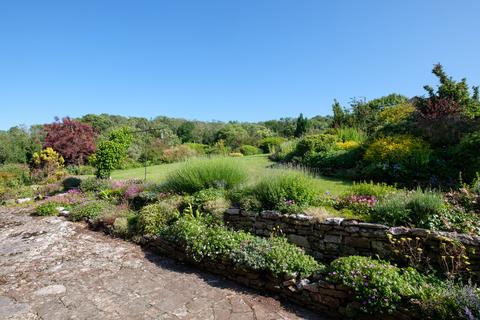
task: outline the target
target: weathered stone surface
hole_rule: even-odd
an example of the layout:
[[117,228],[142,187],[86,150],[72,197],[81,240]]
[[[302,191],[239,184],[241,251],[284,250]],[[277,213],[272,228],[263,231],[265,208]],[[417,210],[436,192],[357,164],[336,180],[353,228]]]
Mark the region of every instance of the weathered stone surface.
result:
[[[36,218],[0,208],[0,319],[18,320],[95,319],[297,319],[305,318],[315,319],[320,317],[297,306],[286,305],[271,297],[256,294],[222,277],[205,273],[142,249],[137,245],[87,230],[83,224],[76,224],[54,217]],[[247,279],[253,278],[248,274]]]

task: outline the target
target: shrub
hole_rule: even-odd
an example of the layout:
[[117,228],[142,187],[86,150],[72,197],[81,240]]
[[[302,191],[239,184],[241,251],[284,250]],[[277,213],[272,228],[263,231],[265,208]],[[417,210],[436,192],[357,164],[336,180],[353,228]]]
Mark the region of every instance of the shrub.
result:
[[251,155],[261,154],[262,152],[263,151],[259,148],[251,145],[242,145],[239,149],[242,154],[246,156]]
[[70,216],[71,220],[75,221],[79,221],[85,218],[90,219],[96,218],[98,216],[103,212],[107,210],[112,210],[112,205],[107,202],[103,201],[91,201],[80,205],[76,206],[71,210],[71,214]]
[[296,149],[298,141],[296,140],[290,140],[283,142],[277,149],[275,153],[270,156],[270,159],[274,161],[285,162],[291,161],[294,155],[294,152]]
[[63,188],[66,190],[75,189],[79,188],[82,182],[82,180],[78,178],[74,177],[68,177],[62,181]]
[[384,123],[388,125],[394,125],[406,120],[412,115],[415,110],[414,106],[410,103],[403,103],[396,105],[385,108],[379,112],[378,116],[380,120]]
[[226,158],[215,158],[211,159],[203,159],[188,161],[179,169],[175,172],[169,175],[166,180],[165,185],[166,190],[179,193],[185,192],[192,193],[205,189],[212,188],[220,188],[230,189],[240,185],[247,180],[247,175],[243,169],[238,163]]
[[441,221],[447,209],[441,194],[430,191],[423,191],[417,188],[417,190],[405,193],[396,193],[388,197],[375,206],[372,213],[372,217],[374,221],[384,223],[393,226],[401,224],[402,225],[424,228],[437,229],[442,227]]
[[104,179],[109,178],[112,170],[116,168],[122,160],[126,156],[128,148],[132,140],[132,137],[129,129],[127,127],[116,129],[109,133],[108,140],[101,141],[98,145],[96,153],[88,160],[96,169],[96,177]]
[[69,174],[78,176],[81,175],[94,175],[95,173],[95,168],[91,166],[87,165],[68,165],[66,168],[66,169]]
[[109,189],[111,187],[110,182],[109,180],[99,179],[95,178],[91,178],[83,179],[81,182],[79,189],[83,192],[99,192],[103,190]]
[[223,190],[213,189],[205,189],[199,191],[192,195],[192,204],[194,208],[199,210],[203,212],[218,216],[221,216],[230,205],[230,203],[225,197],[225,193]]
[[156,235],[167,225],[176,220],[179,216],[178,208],[175,204],[164,202],[160,202],[148,205],[142,208],[139,214],[138,223],[138,228],[141,233],[146,234],[152,235]]
[[323,152],[328,151],[334,148],[338,138],[337,136],[329,134],[320,134],[316,135],[312,135],[306,136],[299,140],[296,146],[295,152],[294,152],[296,156],[302,157],[306,157],[310,154],[317,152]]
[[480,172],[480,148],[478,147],[480,144],[480,130],[466,135],[461,139],[459,144],[454,148],[454,152],[453,157],[456,159],[462,159],[462,161],[454,161],[453,164],[457,169],[457,170],[462,172],[462,178],[469,182],[475,179],[477,172]]
[[259,211],[262,209],[262,205],[255,195],[253,188],[248,187],[244,188],[240,188],[231,190],[227,192],[226,196],[232,205],[236,207],[244,210],[253,211]]
[[39,216],[54,216],[58,215],[59,211],[58,213],[57,207],[60,207],[64,205],[61,203],[55,202],[51,201],[53,202],[46,202],[39,205],[36,208],[35,214]]
[[354,181],[353,185],[348,188],[344,195],[348,195],[349,196],[353,195],[360,196],[373,196],[379,199],[383,198],[388,195],[396,191],[395,187],[387,185],[386,183],[375,183],[371,182],[367,183],[368,182],[355,183]]
[[378,138],[368,146],[363,157],[367,165],[365,169],[365,174],[370,177],[378,179],[391,179],[396,180],[401,179],[410,181],[414,178],[422,177],[428,170],[428,166],[432,152],[428,144],[419,138],[405,135],[393,136]]
[[33,181],[42,182],[44,181],[49,182],[53,182],[57,181],[65,175],[64,168],[64,160],[62,156],[52,148],[48,147],[40,152],[34,153],[32,157],[31,164],[31,173]]
[[300,172],[285,172],[265,177],[254,187],[254,194],[264,209],[275,209],[284,212],[295,212],[313,204],[317,196],[318,191],[313,179],[309,176]]
[[376,261],[369,257],[351,256],[336,259],[331,264],[327,279],[336,283],[345,285],[353,290],[357,301],[361,303],[361,310],[368,313],[376,313],[391,312],[396,309],[396,304],[401,301],[402,289],[405,285],[405,281],[399,268],[395,267],[384,261]]
[[258,142],[259,149],[260,148],[265,153],[272,153],[276,152],[281,144],[285,142],[285,138],[279,137],[267,137],[262,139]]
[[160,159],[162,162],[169,163],[177,162],[185,160],[194,157],[198,155],[198,152],[194,149],[190,148],[188,145],[184,144],[183,145],[175,146],[164,150]]
[[373,209],[371,213],[371,218],[374,222],[383,223],[392,226],[404,225],[410,223],[411,211],[406,207],[407,197],[406,193],[396,193],[391,195],[384,200],[378,203]]

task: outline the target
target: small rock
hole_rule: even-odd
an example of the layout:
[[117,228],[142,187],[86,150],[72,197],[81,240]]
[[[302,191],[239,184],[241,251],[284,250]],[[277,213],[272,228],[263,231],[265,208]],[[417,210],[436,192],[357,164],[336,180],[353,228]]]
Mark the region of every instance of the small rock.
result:
[[51,285],[40,289],[35,292],[36,295],[52,295],[61,294],[65,292],[66,292],[66,290],[65,286],[61,285]]
[[26,198],[21,198],[16,200],[16,201],[18,204],[22,204],[28,202],[32,200],[33,199],[28,197]]

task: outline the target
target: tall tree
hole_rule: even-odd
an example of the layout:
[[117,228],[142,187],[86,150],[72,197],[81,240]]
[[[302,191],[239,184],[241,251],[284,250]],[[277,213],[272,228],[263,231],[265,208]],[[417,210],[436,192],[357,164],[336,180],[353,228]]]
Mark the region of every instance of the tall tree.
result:
[[308,127],[308,118],[304,117],[302,113],[301,112],[298,118],[297,117],[295,132],[295,137],[300,137],[304,135],[307,131]]
[[46,134],[45,139],[43,144],[43,148],[51,147],[62,155],[66,164],[85,164],[89,156],[95,152],[95,142],[96,132],[90,124],[80,122],[66,117],[61,121],[57,118],[55,122],[44,126],[44,130]]

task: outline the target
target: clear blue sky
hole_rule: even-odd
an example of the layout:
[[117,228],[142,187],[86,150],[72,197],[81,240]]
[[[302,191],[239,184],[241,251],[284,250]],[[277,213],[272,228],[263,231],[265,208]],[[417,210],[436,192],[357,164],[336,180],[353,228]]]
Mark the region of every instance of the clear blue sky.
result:
[[113,0],[39,1],[5,0],[0,2],[0,130],[14,125],[51,122],[54,116],[78,116],[88,113],[108,113],[152,118],[159,115],[205,120],[230,120],[253,121],[298,115],[301,111],[308,116],[329,114],[334,97],[346,104],[351,97],[375,98],[395,91],[410,96],[423,94],[422,85],[435,83],[430,71],[434,63],[441,62],[449,73],[457,78],[467,77],[470,84],[480,84],[480,1],[415,0],[379,1],[263,0],[181,0],[129,1]]

